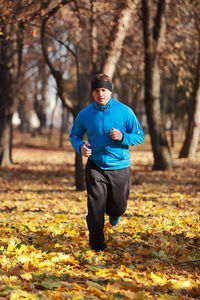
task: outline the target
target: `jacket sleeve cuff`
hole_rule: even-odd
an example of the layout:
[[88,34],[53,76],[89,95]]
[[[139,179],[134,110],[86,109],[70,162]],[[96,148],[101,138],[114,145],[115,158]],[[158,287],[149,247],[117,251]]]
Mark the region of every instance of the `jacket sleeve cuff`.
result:
[[124,132],[123,135],[123,136],[121,141],[120,141],[122,145],[126,145],[126,136]]

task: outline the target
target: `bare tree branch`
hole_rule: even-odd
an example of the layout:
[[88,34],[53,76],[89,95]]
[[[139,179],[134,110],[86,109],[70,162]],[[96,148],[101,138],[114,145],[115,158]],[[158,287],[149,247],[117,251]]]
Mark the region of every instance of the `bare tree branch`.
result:
[[73,1],[71,0],[63,0],[60,4],[49,11],[47,16],[45,16],[42,22],[41,31],[41,42],[43,54],[46,62],[49,67],[52,74],[56,82],[58,90],[58,94],[65,107],[69,109],[72,113],[77,110],[77,105],[75,105],[68,99],[64,96],[63,85],[63,75],[61,71],[57,70],[56,69],[50,60],[46,46],[45,39],[46,25],[49,18],[55,15],[61,7]]

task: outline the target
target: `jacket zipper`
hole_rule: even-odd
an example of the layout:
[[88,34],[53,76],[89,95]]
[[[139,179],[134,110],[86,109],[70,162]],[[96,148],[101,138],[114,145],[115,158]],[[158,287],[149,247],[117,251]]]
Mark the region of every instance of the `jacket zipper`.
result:
[[104,115],[105,110],[104,108],[102,112],[103,114],[103,123],[102,121],[103,125],[102,123],[103,127],[103,164],[105,168],[105,127],[104,129],[105,122],[104,117],[105,119],[105,113]]

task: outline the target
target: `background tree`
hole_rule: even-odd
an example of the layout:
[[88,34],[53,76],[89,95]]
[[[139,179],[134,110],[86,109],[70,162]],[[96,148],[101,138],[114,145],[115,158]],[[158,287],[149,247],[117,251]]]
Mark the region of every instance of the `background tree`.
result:
[[164,170],[169,168],[172,164],[172,160],[165,132],[164,124],[162,118],[160,104],[160,71],[159,62],[161,53],[161,49],[164,36],[165,32],[165,20],[166,0],[158,0],[157,2],[156,13],[154,17],[153,10],[155,9],[154,5],[154,1],[150,0],[142,0],[143,28],[144,38],[145,60],[145,99],[146,112],[148,121],[149,131],[151,137],[151,141],[154,158],[154,162],[153,169],[160,170]]
[[47,93],[49,74],[49,72],[45,61],[43,57],[42,58],[39,62],[38,67],[37,77],[35,81],[34,103],[34,108],[40,122],[39,130],[39,134],[43,134],[46,127],[46,111],[47,103],[46,99]]
[[[184,1],[185,7],[189,7],[189,13],[190,31],[192,26],[194,30],[193,38],[197,37],[196,38],[191,49],[196,55],[194,62],[194,69],[192,93],[189,93],[190,97],[189,108],[188,119],[188,123],[185,140],[181,149],[179,156],[180,158],[183,157],[193,158],[195,154],[198,144],[200,129],[200,3],[197,1]],[[189,40],[191,47],[191,37]]]
[[41,9],[39,2],[31,1],[28,2],[24,1],[1,1],[0,6],[0,83],[0,117],[1,121],[0,126],[0,166],[8,166],[11,162],[12,127],[12,117],[17,107],[19,86],[22,63],[23,45],[24,33],[29,27],[30,23]]
[[132,14],[138,2],[138,1],[127,0],[121,3],[121,8],[116,16],[116,21],[112,29],[107,52],[105,58],[103,62],[102,73],[103,73],[107,74],[112,80],[113,74],[114,76],[115,69],[121,55],[123,43],[130,25],[130,21],[132,16]]
[[6,4],[1,2],[0,7],[1,14],[0,21],[0,28],[1,32],[0,37],[0,121],[0,166],[8,166],[11,162],[11,145],[12,123],[12,117],[14,112],[16,108],[16,98],[18,81],[20,74],[21,61],[22,49],[22,41],[23,39],[21,30],[23,25],[22,21],[17,19],[19,15],[21,7],[20,1],[16,1],[15,4],[9,2]]

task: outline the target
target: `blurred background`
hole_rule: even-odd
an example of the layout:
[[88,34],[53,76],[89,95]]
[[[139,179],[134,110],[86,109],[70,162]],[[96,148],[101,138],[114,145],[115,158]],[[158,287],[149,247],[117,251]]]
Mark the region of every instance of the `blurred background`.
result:
[[[91,102],[90,81],[92,76],[96,73],[106,73],[113,81],[113,97],[131,107],[136,114],[145,132],[150,138],[154,160],[152,168],[158,170],[166,170],[173,165],[170,149],[174,146],[174,140],[178,138],[182,143],[179,153],[179,157],[194,158],[199,146],[200,112],[200,2],[193,0],[111,0],[107,1],[93,0],[25,0],[7,1],[1,0],[0,5],[0,166],[6,166],[12,163],[12,138],[16,131],[33,135],[47,135],[50,139],[54,129],[60,136],[60,147],[64,146],[62,140],[68,138],[69,131],[73,121],[79,111]],[[76,168],[81,168],[81,158],[76,158]]]

